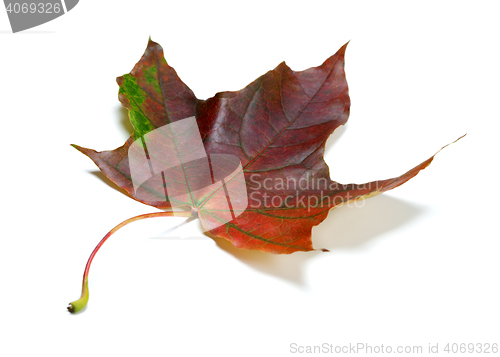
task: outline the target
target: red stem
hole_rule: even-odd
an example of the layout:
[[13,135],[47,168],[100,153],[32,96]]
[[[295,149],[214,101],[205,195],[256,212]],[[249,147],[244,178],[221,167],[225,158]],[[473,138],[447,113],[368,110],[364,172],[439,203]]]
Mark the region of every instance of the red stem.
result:
[[71,312],[77,312],[83,309],[86,305],[89,297],[88,284],[88,277],[91,264],[96,254],[109,237],[121,228],[130,223],[140,220],[148,218],[171,216],[186,217],[192,217],[195,212],[182,212],[167,211],[163,212],[159,212],[146,214],[136,216],[126,220],[119,224],[106,234],[94,249],[89,258],[86,265],[83,276],[82,289],[82,293],[81,298],[69,304],[68,309]]

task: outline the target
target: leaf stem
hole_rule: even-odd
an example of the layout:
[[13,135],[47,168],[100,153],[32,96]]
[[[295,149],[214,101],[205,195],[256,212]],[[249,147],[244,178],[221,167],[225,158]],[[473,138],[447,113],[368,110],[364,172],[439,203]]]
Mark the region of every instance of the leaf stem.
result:
[[86,265],[83,276],[82,289],[81,297],[78,300],[71,302],[67,308],[70,312],[75,313],[81,311],[87,304],[89,298],[88,279],[89,272],[91,264],[96,254],[108,238],[121,228],[133,222],[148,218],[172,216],[181,217],[192,217],[197,213],[193,211],[165,211],[163,212],[159,212],[140,215],[128,219],[119,224],[106,234],[94,249],[89,258]]

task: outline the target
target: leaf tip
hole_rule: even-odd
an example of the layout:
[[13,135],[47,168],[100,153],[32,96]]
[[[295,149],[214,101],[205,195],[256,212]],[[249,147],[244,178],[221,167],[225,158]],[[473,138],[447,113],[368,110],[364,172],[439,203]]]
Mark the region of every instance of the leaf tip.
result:
[[73,147],[82,153],[90,157],[90,154],[93,152],[95,152],[95,150],[85,148],[75,144],[71,144],[72,148]]
[[466,136],[467,134],[467,132],[458,138],[453,142],[451,143],[455,143]]
[[448,146],[455,143],[466,136],[467,134],[466,132],[465,134],[461,136],[452,142],[451,142],[448,144],[442,147],[434,156],[442,150]]
[[155,48],[157,50],[163,51],[163,50],[162,46],[158,43],[152,40],[151,37],[152,36],[149,36],[146,52],[149,49]]
[[149,34],[147,48],[149,48],[155,46],[159,46],[159,44],[152,40],[151,34],[150,36]]
[[344,44],[337,52],[337,55],[339,55],[343,57],[345,54],[347,46],[350,42],[350,40]]

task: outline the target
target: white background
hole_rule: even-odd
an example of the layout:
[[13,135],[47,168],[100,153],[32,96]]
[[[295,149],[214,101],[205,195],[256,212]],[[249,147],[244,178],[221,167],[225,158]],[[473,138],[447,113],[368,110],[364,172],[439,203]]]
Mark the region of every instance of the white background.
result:
[[[292,356],[290,344],[305,346],[325,343],[337,346],[365,343],[375,346],[424,346],[438,343],[442,353],[446,343],[500,343],[499,273],[498,144],[500,83],[499,2],[271,2],[227,2],[107,1],[83,0],[62,18],[18,34],[11,34],[6,12],[0,10],[0,97],[1,139],[0,352],[2,356]],[[168,230],[184,219],[160,218],[136,222],[115,234],[97,255],[90,273],[90,300],[86,311],[73,316],[66,311],[67,303],[80,297],[81,276],[88,256],[103,235],[120,222],[135,215],[157,211],[122,194],[102,178],[93,162],[70,146],[71,142],[101,151],[121,146],[132,130],[117,98],[116,77],[128,73],[143,54],[149,36],[164,47],[166,59],[200,99],[211,97],[218,91],[238,90],[285,60],[292,69],[300,70],[319,65],[347,41],[346,70],[352,103],[350,121],[329,138],[326,157],[333,179],[342,183],[360,183],[397,176],[434,154],[438,149],[467,132],[467,137],[443,150],[426,170],[399,188],[367,201],[362,208],[336,208],[321,225],[313,229],[314,246],[332,251],[280,255],[234,249],[229,243],[204,237],[197,221],[174,230]]]

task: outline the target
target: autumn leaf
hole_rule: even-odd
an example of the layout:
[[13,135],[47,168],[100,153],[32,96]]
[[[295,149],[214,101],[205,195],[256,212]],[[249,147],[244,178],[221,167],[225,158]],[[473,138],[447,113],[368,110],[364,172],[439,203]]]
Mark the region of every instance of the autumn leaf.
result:
[[[122,223],[105,236],[89,259],[84,275],[82,299],[70,304],[69,311],[77,311],[84,307],[88,298],[87,278],[91,261],[103,242],[119,228],[133,221],[144,218],[176,215],[199,218],[208,235],[226,239],[237,247],[281,254],[313,250],[311,237],[312,227],[322,222],[327,216],[330,209],[350,201],[367,198],[394,188],[406,182],[431,163],[433,156],[399,177],[362,184],[340,184],[330,179],[328,167],[324,160],[325,142],[335,129],[346,123],[349,115],[350,103],[344,69],[344,56],[347,44],[320,66],[296,73],[283,62],[238,92],[222,92],[207,100],[198,100],[166,62],[160,45],[150,40],[143,56],[130,73],[118,78],[120,103],[128,109],[134,132],[124,145],[114,150],[100,152],[73,145],[80,151],[91,158],[108,178],[136,200],[167,211],[135,217]],[[196,159],[190,164],[180,153],[180,145],[195,145]],[[151,161],[161,155],[162,169],[136,163]],[[246,197],[238,197],[234,193],[242,183]],[[152,156],[147,149],[153,146],[163,148]],[[135,146],[141,161],[130,155]],[[146,177],[138,185],[133,175]],[[232,175],[217,178],[217,172],[225,172]],[[200,177],[211,182],[199,184]],[[184,128],[175,134],[172,128]],[[184,208],[184,213],[171,208]]]

